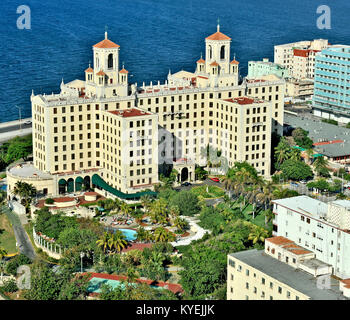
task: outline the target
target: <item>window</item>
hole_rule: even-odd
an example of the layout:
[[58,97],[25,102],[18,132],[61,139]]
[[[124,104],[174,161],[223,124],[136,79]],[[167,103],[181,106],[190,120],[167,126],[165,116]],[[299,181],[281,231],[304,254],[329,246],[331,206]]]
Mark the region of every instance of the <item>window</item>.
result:
[[280,287],[278,287],[278,293],[282,294],[282,288]]

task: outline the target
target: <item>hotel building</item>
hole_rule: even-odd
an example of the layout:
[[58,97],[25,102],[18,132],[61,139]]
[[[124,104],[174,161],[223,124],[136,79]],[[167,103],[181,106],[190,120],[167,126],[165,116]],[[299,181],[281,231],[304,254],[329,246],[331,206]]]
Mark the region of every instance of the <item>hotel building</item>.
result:
[[346,46],[336,45],[324,50],[316,56],[315,75],[315,87],[313,101],[313,113],[317,116],[338,121],[344,123],[350,122],[350,46]]
[[274,131],[282,136],[285,82],[279,79],[262,78],[253,80],[245,79],[239,84],[239,61],[229,59],[231,38],[222,33],[219,24],[216,32],[205,39],[205,60],[201,57],[197,62],[194,72],[183,71],[173,74],[169,74],[165,83],[129,84],[127,70],[119,64],[120,46],[109,40],[106,32],[105,39],[93,46],[94,67],[90,66],[85,70],[85,79],[66,83],[62,81],[60,94],[31,96],[33,125],[33,164],[8,169],[9,191],[13,190],[14,183],[19,180],[30,181],[44,194],[55,195],[79,191],[86,187],[96,187],[105,191],[104,196],[120,196],[124,198],[138,198],[142,190],[151,189],[158,181],[158,174],[173,168],[178,170],[178,181],[194,180],[195,165],[205,166],[207,162],[205,150],[208,144],[214,149],[220,151],[221,156],[218,160],[224,171],[236,161],[247,161],[266,177],[270,176],[271,135]]
[[333,268],[333,274],[343,279],[350,278],[350,201],[346,200],[338,200],[326,204],[318,200],[305,196],[299,196],[290,198],[277,200],[273,200],[273,211],[275,215],[273,222],[273,235],[286,237],[316,254],[316,258],[332,266]]

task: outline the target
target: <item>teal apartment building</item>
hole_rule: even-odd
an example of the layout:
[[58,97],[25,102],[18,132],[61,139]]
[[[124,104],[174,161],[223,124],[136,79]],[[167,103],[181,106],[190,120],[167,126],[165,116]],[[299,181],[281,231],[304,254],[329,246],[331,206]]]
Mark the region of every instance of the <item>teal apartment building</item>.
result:
[[333,119],[344,124],[350,122],[350,46],[340,45],[336,45],[323,50],[315,56],[315,69],[313,105],[313,111],[314,115],[324,118]]
[[270,59],[264,58],[263,61],[249,61],[248,66],[248,78],[256,78],[272,74],[284,79],[289,77],[289,73],[288,69],[279,64],[273,63],[268,60]]

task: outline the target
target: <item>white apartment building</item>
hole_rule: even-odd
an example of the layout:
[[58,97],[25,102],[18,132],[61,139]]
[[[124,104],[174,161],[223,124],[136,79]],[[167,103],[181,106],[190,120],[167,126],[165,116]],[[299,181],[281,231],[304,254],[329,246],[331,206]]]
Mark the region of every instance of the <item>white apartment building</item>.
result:
[[345,279],[350,277],[350,201],[346,200],[339,200],[326,204],[318,200],[305,196],[299,196],[290,198],[277,200],[273,200],[273,210],[275,217],[273,224],[273,235],[286,237],[316,254],[316,258],[332,266],[334,274],[340,278]]
[[274,62],[283,66],[287,68],[291,77],[293,77],[298,80],[305,79],[314,79],[315,57],[317,53],[329,46],[328,40],[322,39],[317,39],[312,41],[302,41],[274,46]]
[[296,244],[292,241],[284,237],[278,236],[265,239],[265,250],[259,250],[255,249],[233,253],[228,255],[227,268],[227,300],[348,300],[350,297],[350,279],[338,281],[332,274],[332,266],[315,258],[315,253]]

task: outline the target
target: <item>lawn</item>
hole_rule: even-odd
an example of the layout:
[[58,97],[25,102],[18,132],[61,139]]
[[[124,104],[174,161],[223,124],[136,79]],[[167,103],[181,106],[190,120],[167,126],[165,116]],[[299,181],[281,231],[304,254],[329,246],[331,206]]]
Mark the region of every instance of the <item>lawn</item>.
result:
[[10,222],[5,214],[0,214],[0,247],[2,247],[9,253],[7,254],[12,254],[17,252],[16,243],[16,241],[13,229]]
[[198,196],[201,196],[205,198],[218,198],[224,196],[225,192],[222,188],[215,186],[202,185],[202,186],[193,187],[191,190],[191,192]]

